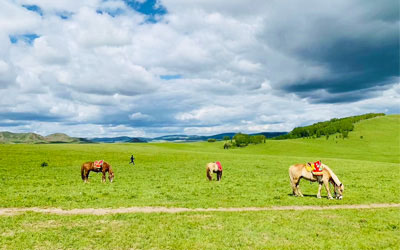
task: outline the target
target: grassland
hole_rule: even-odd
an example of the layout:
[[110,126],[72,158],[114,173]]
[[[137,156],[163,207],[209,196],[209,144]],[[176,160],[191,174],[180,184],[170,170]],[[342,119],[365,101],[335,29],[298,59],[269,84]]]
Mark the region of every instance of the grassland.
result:
[[[349,139],[329,138],[268,141],[264,144],[228,150],[224,150],[221,142],[212,143],[106,144],[0,145],[0,172],[1,207],[33,207],[86,208],[145,206],[189,207],[188,208],[269,206],[290,205],[322,205],[388,203],[400,203],[400,115],[392,115],[363,121],[355,125],[355,130],[349,134]],[[352,211],[274,211],[233,213],[141,214],[132,214],[101,216],[65,216],[28,213],[22,215],[0,218],[0,243],[7,248],[72,248],[111,248],[115,249],[138,248],[186,249],[267,248],[296,248],[296,243],[301,248],[355,248],[395,248],[399,243],[399,208]],[[321,160],[333,169],[345,186],[344,200],[315,199],[317,185],[302,181],[301,186],[303,193],[310,196],[298,198],[291,196],[287,170],[292,163]],[[100,183],[100,174],[91,173],[89,184],[84,185],[80,177],[80,165],[86,160],[104,159],[113,165],[116,174],[115,183]],[[205,175],[205,163],[220,160],[225,167],[222,182],[207,182]],[[135,167],[128,164],[131,153],[137,158]],[[87,238],[74,242],[83,233],[90,234]],[[107,238],[104,242],[97,240],[97,233]],[[47,167],[39,166],[44,161],[48,163]],[[306,240],[298,242],[303,236]],[[368,243],[366,239],[375,239]]]

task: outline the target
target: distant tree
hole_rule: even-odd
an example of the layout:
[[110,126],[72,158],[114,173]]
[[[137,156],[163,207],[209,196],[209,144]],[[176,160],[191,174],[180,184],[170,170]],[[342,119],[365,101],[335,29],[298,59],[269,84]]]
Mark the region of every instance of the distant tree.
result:
[[264,142],[265,142],[266,137],[263,135],[253,135],[255,136],[250,136],[250,143],[257,144]]
[[342,137],[343,139],[348,138],[348,132],[349,131],[345,130],[343,131],[342,132]]
[[209,142],[215,142],[217,140],[213,138],[209,138],[208,141]]
[[[313,138],[317,138],[321,136],[332,135],[338,133],[343,134],[343,130],[347,134],[346,139],[348,135],[348,132],[353,131],[354,127],[354,123],[356,123],[362,120],[368,119],[379,116],[383,116],[386,114],[380,113],[371,113],[367,114],[356,116],[347,117],[338,119],[339,118],[334,118],[328,121],[323,122],[319,122],[308,126],[302,127],[297,127],[293,129],[290,133],[273,138],[273,139],[277,140],[284,139],[293,139],[302,137]],[[343,138],[342,136],[338,138]]]
[[329,135],[327,133],[326,138],[327,141],[329,139]]
[[229,136],[224,136],[223,139],[225,141],[231,140],[231,137]]
[[250,142],[250,136],[246,134],[238,133],[239,134],[235,134],[233,138],[235,141],[236,146],[240,147],[247,146]]

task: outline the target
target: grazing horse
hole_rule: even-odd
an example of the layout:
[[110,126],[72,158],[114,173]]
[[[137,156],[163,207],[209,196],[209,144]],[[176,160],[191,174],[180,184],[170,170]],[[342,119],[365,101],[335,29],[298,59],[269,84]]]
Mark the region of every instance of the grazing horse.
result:
[[328,199],[333,199],[331,195],[329,187],[329,183],[333,184],[336,199],[343,199],[344,186],[330,168],[326,165],[319,162],[318,163],[322,168],[322,175],[314,175],[311,171],[310,166],[311,168],[311,163],[305,164],[297,164],[290,166],[289,170],[289,174],[290,180],[294,195],[297,196],[304,197],[299,188],[299,183],[302,178],[314,182],[318,181],[319,185],[317,196],[317,198],[321,198],[321,190],[323,183],[328,194]]
[[211,182],[212,178],[212,173],[216,173],[217,175],[217,181],[220,181],[222,177],[222,167],[221,163],[217,161],[217,162],[208,163],[206,166],[206,173],[207,177]]
[[88,179],[90,171],[97,172],[102,172],[102,182],[106,182],[106,172],[110,173],[108,175],[108,177],[110,182],[112,182],[114,178],[114,173],[111,167],[107,162],[103,161],[100,167],[94,162],[86,162],[82,164],[81,171],[81,175],[82,179],[85,183],[88,182]]

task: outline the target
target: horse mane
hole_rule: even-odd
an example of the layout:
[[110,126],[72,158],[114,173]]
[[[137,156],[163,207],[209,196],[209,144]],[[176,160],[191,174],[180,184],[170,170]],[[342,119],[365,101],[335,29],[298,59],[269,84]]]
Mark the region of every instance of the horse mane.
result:
[[335,174],[327,165],[323,164],[324,168],[328,171],[332,178],[335,184],[335,185],[340,186],[342,184],[338,178]]

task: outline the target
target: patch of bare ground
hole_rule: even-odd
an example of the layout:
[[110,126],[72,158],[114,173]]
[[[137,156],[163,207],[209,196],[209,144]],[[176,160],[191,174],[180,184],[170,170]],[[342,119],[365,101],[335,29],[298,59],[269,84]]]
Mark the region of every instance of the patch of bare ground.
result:
[[275,211],[298,210],[325,210],[348,209],[365,209],[388,208],[400,208],[400,204],[365,204],[343,205],[319,206],[283,206],[261,207],[241,207],[221,208],[223,207],[215,208],[196,208],[162,207],[137,207],[115,208],[87,208],[66,210],[58,208],[39,208],[35,207],[29,208],[0,208],[0,215],[11,216],[26,212],[30,212],[45,213],[61,215],[79,215],[83,214],[90,215],[103,215],[112,214],[135,213],[172,213],[195,212],[240,212],[263,211]]

